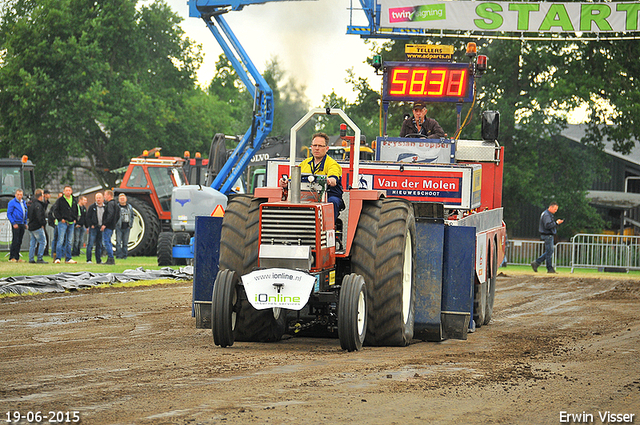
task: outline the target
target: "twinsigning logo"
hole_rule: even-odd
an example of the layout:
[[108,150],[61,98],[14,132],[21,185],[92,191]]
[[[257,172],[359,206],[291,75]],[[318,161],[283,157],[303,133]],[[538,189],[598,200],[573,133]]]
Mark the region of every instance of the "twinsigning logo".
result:
[[432,21],[437,20],[446,20],[446,11],[445,4],[433,4],[429,5],[424,5],[412,7],[389,8],[389,17],[390,23],[407,22]]

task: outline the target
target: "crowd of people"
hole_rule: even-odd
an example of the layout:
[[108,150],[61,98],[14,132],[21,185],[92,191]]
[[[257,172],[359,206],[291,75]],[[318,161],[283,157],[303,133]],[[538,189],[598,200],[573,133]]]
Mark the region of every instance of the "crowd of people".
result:
[[[73,197],[73,188],[67,184],[54,202],[50,201],[50,190],[37,189],[30,201],[24,199],[23,189],[16,190],[15,197],[8,203],[7,216],[12,229],[12,239],[9,258],[9,262],[25,262],[20,256],[20,249],[27,229],[30,235],[29,250],[29,263],[40,264],[48,264],[44,257],[50,254],[54,263],[77,264],[73,257],[80,257],[86,234],[86,262],[91,264],[94,257],[97,264],[102,264],[103,253],[107,255],[105,264],[115,264],[115,258],[126,259],[128,254],[128,245],[129,235],[134,216],[132,208],[125,194],[120,194],[116,202],[112,189],[96,193],[94,203],[87,207],[88,200],[86,196]],[[53,229],[51,239],[47,230],[47,225]],[[115,253],[112,239],[114,232],[116,237]]]

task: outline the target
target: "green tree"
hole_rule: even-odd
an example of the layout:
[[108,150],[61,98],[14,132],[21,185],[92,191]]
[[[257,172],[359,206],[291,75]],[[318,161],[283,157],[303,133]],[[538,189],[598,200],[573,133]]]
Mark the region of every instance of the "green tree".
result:
[[[500,142],[505,148],[503,203],[505,207],[505,222],[515,224],[520,220],[520,208],[524,202],[543,209],[554,199],[568,212],[569,221],[561,229],[564,236],[587,230],[598,231],[604,223],[585,197],[594,180],[603,174],[601,151],[562,141],[556,136],[567,126],[567,114],[582,102],[581,95],[585,93],[584,80],[577,78],[578,66],[572,59],[573,45],[564,41],[533,41],[495,40],[490,43],[484,43],[482,52],[490,57],[490,70],[479,81],[480,90],[483,94],[479,101],[480,110],[492,109],[500,111]],[[476,124],[476,135],[480,131]]]
[[563,83],[577,82],[577,97],[588,106],[588,119],[589,132],[584,142],[600,145],[604,135],[614,142],[614,149],[624,154],[629,153],[640,138],[640,127],[638,120],[640,112],[640,64],[637,59],[640,54],[640,43],[636,40],[608,40],[604,41],[589,41],[578,43],[564,55],[565,61],[572,66]]
[[216,63],[216,72],[207,90],[209,94],[214,96],[226,105],[229,115],[231,119],[224,128],[220,128],[215,132],[220,133],[239,135],[245,134],[251,123],[251,117],[253,101],[252,94],[248,92],[231,63],[224,54],[221,54]]
[[178,26],[180,19],[162,0],[136,9],[136,2],[128,0],[97,2],[86,0],[41,0],[26,2],[20,0],[7,2],[2,12],[0,58],[0,137],[5,142],[0,149],[2,155],[27,153],[38,165],[37,171],[39,182],[73,165],[66,162],[69,157],[88,157],[92,164],[90,169],[105,187],[114,186],[115,176],[108,172],[125,164],[145,148],[158,146],[181,153],[185,143],[203,137],[191,131],[198,126],[184,112],[187,106],[197,105],[199,97],[195,84],[194,73],[202,60],[195,47]]
[[[309,102],[304,92],[305,86],[299,86],[294,78],[287,78],[286,73],[279,64],[277,57],[273,57],[267,64],[263,76],[273,92],[274,100],[274,122],[270,136],[279,136],[287,138],[291,128],[308,110]],[[220,55],[216,65],[216,72],[208,89],[208,93],[214,96],[227,106],[229,115],[232,119],[226,127],[228,131],[221,128],[216,132],[225,132],[229,134],[244,135],[251,124],[253,101],[251,94],[247,90],[229,61],[224,55]],[[300,137],[304,138],[311,135],[309,131],[302,133]],[[229,148],[235,147],[229,144]]]

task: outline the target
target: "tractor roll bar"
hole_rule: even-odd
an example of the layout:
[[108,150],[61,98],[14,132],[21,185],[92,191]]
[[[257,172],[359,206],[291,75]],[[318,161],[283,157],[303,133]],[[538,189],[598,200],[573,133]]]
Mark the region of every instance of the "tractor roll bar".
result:
[[290,133],[290,166],[294,168],[295,164],[297,144],[296,134],[298,130],[304,126],[314,115],[339,115],[344,121],[355,133],[354,148],[351,154],[353,161],[353,172],[351,185],[351,189],[358,189],[359,173],[359,159],[361,131],[343,110],[335,108],[315,108],[311,110],[292,127]]

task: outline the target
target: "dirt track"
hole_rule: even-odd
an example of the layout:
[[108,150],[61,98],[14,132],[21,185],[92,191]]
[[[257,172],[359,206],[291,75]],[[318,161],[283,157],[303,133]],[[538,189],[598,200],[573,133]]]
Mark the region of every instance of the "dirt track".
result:
[[542,274],[498,277],[494,320],[465,340],[439,343],[417,342],[406,348],[367,348],[357,353],[342,352],[337,339],[292,338],[275,344],[239,343],[225,350],[214,346],[210,330],[197,330],[190,313],[191,283],[124,289],[113,288],[0,300],[0,420],[7,421],[7,412],[43,412],[45,424],[49,412],[78,411],[82,423],[89,424],[338,423],[427,423],[562,424],[562,414],[591,414],[584,423],[603,424],[598,413],[633,414],[633,423],[640,424],[640,281],[548,276]]

